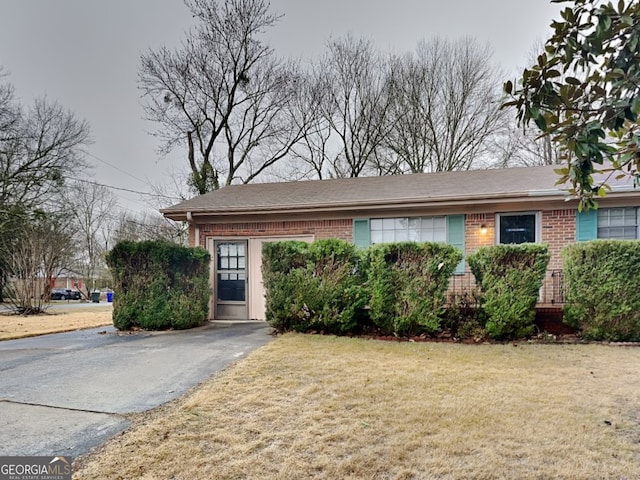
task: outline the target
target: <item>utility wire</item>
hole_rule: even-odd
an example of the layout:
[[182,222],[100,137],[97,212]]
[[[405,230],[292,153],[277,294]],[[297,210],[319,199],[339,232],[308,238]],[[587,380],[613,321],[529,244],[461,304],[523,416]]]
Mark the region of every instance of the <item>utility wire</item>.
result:
[[85,152],[86,155],[93,158],[106,165],[111,167],[140,182],[146,185],[149,185],[149,182],[141,179],[133,175],[129,172],[101,158],[100,158],[93,154],[89,152]]
[[129,189],[122,187],[118,187],[111,185],[105,184],[90,180],[75,178],[77,177],[66,177],[72,180],[82,182],[104,187],[115,190],[138,194],[157,198],[158,197],[164,198],[172,200],[182,201],[185,199],[178,197],[166,195],[158,193],[152,193]]

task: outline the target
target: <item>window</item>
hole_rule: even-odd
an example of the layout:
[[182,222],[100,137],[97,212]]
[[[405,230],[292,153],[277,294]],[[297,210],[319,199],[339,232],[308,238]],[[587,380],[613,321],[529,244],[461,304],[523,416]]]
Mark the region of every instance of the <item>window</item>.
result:
[[598,219],[597,238],[602,239],[638,239],[638,209],[634,207],[626,207],[624,208],[607,208],[598,210]]
[[534,243],[540,241],[539,232],[539,214],[535,212],[530,213],[498,214],[497,219],[498,228],[496,230],[497,237],[496,242],[500,244],[509,244]]
[[371,219],[370,223],[371,243],[382,243],[406,241],[413,241],[422,242],[429,241],[446,243],[447,239],[446,217],[413,217],[395,218]]
[[217,249],[217,296],[219,301],[245,301],[246,261],[245,250],[245,246],[243,242],[223,242],[221,241],[216,243]]

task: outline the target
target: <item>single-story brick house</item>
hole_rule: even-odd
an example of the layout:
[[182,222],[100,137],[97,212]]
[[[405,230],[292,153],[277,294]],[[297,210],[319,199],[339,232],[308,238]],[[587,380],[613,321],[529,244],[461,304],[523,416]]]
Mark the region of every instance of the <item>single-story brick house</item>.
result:
[[[611,181],[613,188],[596,211],[578,212],[576,200],[567,201],[566,192],[556,185],[557,175],[553,166],[353,178],[229,186],[161,210],[167,218],[189,222],[189,241],[191,245],[206,247],[212,254],[212,286],[211,317],[215,319],[264,319],[264,294],[261,271],[261,249],[264,242],[288,239],[308,241],[326,238],[341,238],[364,247],[372,243],[406,240],[447,242],[460,248],[467,255],[481,246],[502,243],[542,242],[548,244],[551,252],[550,272],[561,270],[560,250],[569,243],[598,238],[638,238],[640,192],[631,185]],[[461,263],[457,273],[464,274],[465,266]]]

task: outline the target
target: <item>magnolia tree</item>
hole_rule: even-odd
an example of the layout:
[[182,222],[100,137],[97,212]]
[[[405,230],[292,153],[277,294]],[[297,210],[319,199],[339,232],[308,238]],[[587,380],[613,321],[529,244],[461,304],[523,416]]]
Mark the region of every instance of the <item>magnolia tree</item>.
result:
[[[543,52],[538,56],[536,64],[525,70],[518,82],[507,81],[503,87],[510,98],[503,106],[516,108],[518,121],[526,128],[532,121],[544,137],[548,135],[561,149],[564,166],[558,170],[560,183],[570,183],[570,192],[580,198],[580,208],[594,207],[597,198],[607,194],[610,178],[631,176],[637,185],[640,166],[640,127],[638,123],[640,108],[640,2],[632,0],[620,0],[614,3],[595,0],[552,0],[552,3],[568,4],[561,12],[561,19],[552,22],[553,35],[546,41]],[[593,174],[599,171],[610,174],[600,183],[595,183]]]

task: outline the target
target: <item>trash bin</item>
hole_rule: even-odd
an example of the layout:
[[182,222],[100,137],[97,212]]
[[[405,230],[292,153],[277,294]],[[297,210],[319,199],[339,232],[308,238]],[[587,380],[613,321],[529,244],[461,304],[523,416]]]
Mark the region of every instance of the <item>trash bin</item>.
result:
[[112,302],[113,300],[113,292],[107,292],[106,294],[106,298],[107,302]]
[[91,299],[93,303],[99,303],[100,299],[100,292],[98,291],[93,291],[91,294]]

